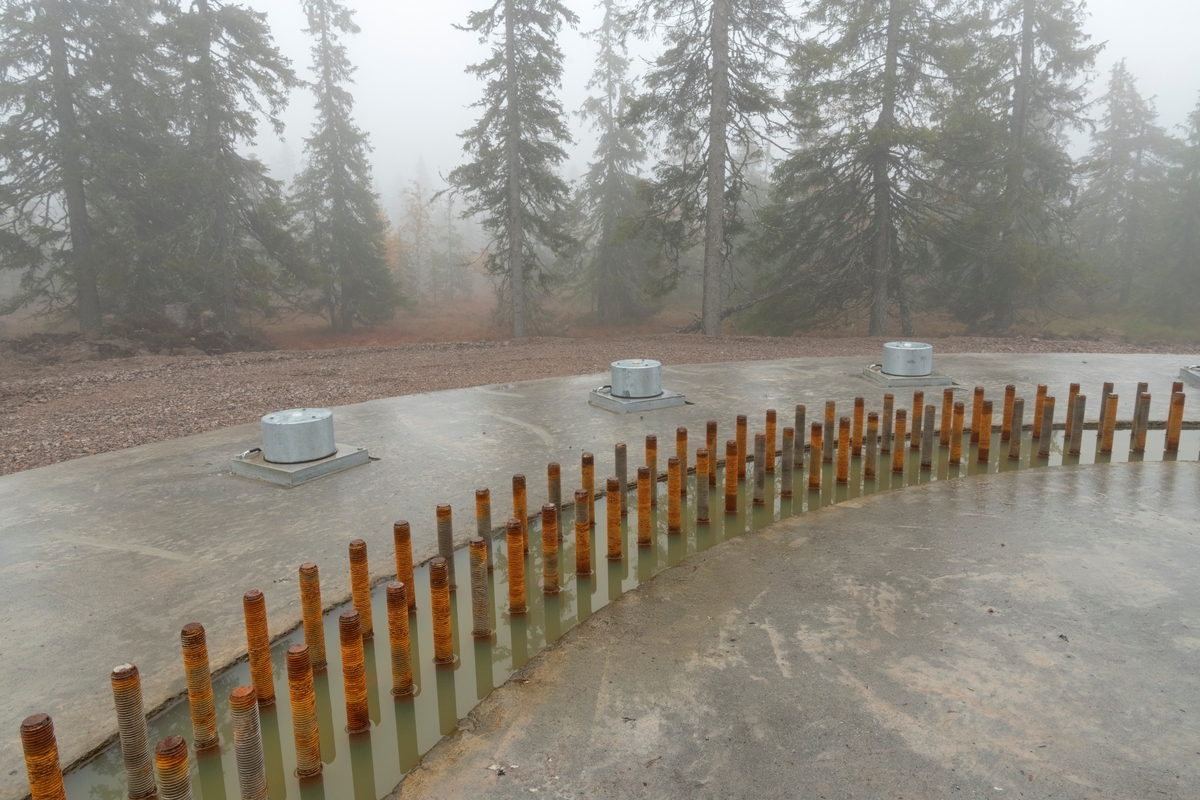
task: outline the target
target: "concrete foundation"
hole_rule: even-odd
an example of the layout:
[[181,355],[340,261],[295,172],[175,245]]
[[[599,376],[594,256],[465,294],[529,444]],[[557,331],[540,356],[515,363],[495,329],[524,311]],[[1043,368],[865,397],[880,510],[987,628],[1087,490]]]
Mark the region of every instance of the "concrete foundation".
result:
[[927,375],[921,376],[902,376],[885,374],[880,365],[871,365],[862,369],[862,376],[875,385],[887,388],[914,388],[955,386],[956,382],[952,377],[936,370]]
[[364,447],[336,444],[336,450],[333,455],[313,461],[290,464],[273,463],[265,460],[263,450],[257,449],[235,457],[228,463],[232,474],[263,481],[290,488],[325,475],[369,463],[369,453]]

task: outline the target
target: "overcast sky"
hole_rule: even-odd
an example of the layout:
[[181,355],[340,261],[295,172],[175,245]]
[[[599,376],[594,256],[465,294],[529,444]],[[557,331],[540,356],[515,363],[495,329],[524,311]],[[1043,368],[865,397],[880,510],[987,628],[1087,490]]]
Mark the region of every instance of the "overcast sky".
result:
[[[485,51],[473,35],[452,27],[465,22],[468,12],[491,0],[440,0],[430,3],[390,0],[349,0],[363,32],[347,39],[349,55],[356,67],[355,120],[371,137],[377,190],[383,195],[385,208],[394,209],[401,186],[423,173],[429,182],[440,187],[439,174],[445,174],[461,161],[461,146],[457,134],[471,124],[476,112],[469,107],[480,95],[481,83],[464,73],[465,65],[481,60]],[[1200,51],[1196,39],[1200,26],[1200,3],[1195,0],[1090,0],[1087,31],[1095,41],[1107,44],[1097,62],[1098,76],[1092,92],[1102,92],[1112,63],[1124,57],[1144,96],[1155,97],[1161,124],[1173,129],[1200,101]],[[312,96],[306,89],[294,92],[284,117],[287,127],[283,141],[278,141],[264,125],[255,149],[281,179],[290,179],[302,160],[303,141],[313,121]],[[590,0],[570,2],[580,17],[579,31],[565,31],[562,40],[567,62],[561,99],[569,112],[577,111],[585,96],[584,86],[591,72],[594,46],[579,33],[595,27],[599,17]],[[303,78],[309,79],[309,44],[299,0],[245,0],[248,5],[265,12],[278,45]],[[579,174],[589,155],[582,147],[566,168],[567,178]],[[588,141],[576,119],[577,140]]]

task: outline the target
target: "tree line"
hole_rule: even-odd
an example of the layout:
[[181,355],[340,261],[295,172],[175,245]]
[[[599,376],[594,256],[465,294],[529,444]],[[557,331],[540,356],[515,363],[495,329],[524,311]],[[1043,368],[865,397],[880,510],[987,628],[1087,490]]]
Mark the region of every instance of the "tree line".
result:
[[[484,58],[466,69],[482,82],[475,123],[461,134],[464,162],[448,175],[449,190],[429,198],[419,185],[406,190],[404,217],[392,235],[371,187],[367,137],[354,125],[344,36],[357,30],[347,7],[333,0],[306,0],[317,121],[305,144],[305,167],[287,190],[244,152],[261,118],[276,126],[288,94],[302,83],[272,44],[263,16],[243,6],[210,0],[10,0],[1,18],[0,243],[4,266],[24,270],[20,302],[69,311],[91,329],[105,311],[120,314],[182,301],[218,310],[231,329],[242,311],[281,302],[325,314],[337,329],[384,320],[407,299],[467,294],[452,216],[478,221],[488,242],[478,260],[495,282],[499,315],[517,338],[544,325],[548,298],[566,293],[589,299],[597,317],[616,322],[652,315],[684,281],[698,280],[703,296],[694,328],[714,336],[734,312],[760,330],[782,333],[864,315],[871,335],[912,334],[914,313],[943,309],[977,330],[1006,331],[1024,311],[1079,301],[1089,310],[1152,307],[1155,317],[1175,325],[1195,321],[1200,279],[1200,105],[1177,132],[1165,130],[1123,62],[1114,65],[1101,98],[1087,101],[1099,46],[1089,42],[1082,0],[704,0],[599,0],[600,25],[585,34],[595,47],[595,65],[581,110],[597,142],[584,175],[572,184],[561,175],[572,140],[569,110],[562,105],[563,31],[580,23],[569,4],[555,0],[492,0],[460,25],[484,47]],[[659,49],[641,70],[628,51],[631,36]],[[1078,160],[1069,155],[1070,137],[1090,130],[1090,149]],[[411,267],[404,276],[389,268],[389,245]]]

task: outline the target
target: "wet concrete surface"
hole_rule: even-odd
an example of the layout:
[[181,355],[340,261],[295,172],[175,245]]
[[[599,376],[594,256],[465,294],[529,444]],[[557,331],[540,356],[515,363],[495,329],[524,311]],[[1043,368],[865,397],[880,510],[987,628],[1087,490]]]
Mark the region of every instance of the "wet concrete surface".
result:
[[874,496],[785,520],[691,557],[598,612],[495,691],[406,778],[395,798],[656,797],[938,798],[959,796],[1102,798],[1195,797],[1200,780],[1200,563],[1200,464],[1180,462],[1100,465],[988,475]]
[[[858,377],[864,359],[840,358],[666,367],[663,385],[686,393],[693,406],[622,417],[586,405],[587,390],[607,381],[607,375],[543,380],[373,401],[336,409],[338,440],[368,447],[379,461],[290,490],[230,476],[228,458],[259,443],[256,424],[66,462],[0,478],[0,714],[14,734],[0,738],[0,764],[21,764],[16,728],[25,715],[42,710],[54,716],[64,765],[76,760],[116,733],[107,674],[113,665],[131,660],[140,666],[148,710],[176,697],[184,687],[177,632],[189,620],[206,624],[213,668],[223,667],[246,653],[239,596],[248,588],[261,588],[267,596],[271,635],[278,636],[300,623],[296,567],[309,559],[322,565],[323,597],[330,607],[349,598],[346,546],[353,537],[367,540],[376,581],[392,575],[391,522],[402,517],[412,521],[415,554],[420,562],[434,554],[434,506],[441,501],[454,504],[459,543],[472,533],[474,487],[491,486],[494,523],[508,515],[510,476],[518,471],[528,475],[530,510],[544,502],[546,462],[561,461],[565,495],[578,481],[580,452],[596,452],[598,483],[612,470],[612,444],[622,440],[630,444],[631,471],[641,461],[643,436],[654,432],[660,439],[660,469],[671,449],[673,428],[682,424],[692,430],[694,451],[706,419],[719,420],[721,441],[731,436],[735,413],[749,414],[753,433],[769,406],[780,410],[780,428],[790,422],[793,404],[807,403],[811,421],[828,398],[847,408],[858,394],[876,409],[885,391]],[[1149,381],[1154,395],[1153,420],[1165,419],[1168,389],[1188,355],[941,355],[935,365],[959,379],[964,398],[979,383],[998,401],[1011,381],[1029,398],[1040,381],[1063,399],[1072,380],[1097,399],[1102,381],[1116,381],[1124,420],[1136,381]],[[0,773],[0,800],[24,796],[26,783],[19,766]],[[897,408],[911,404],[911,393],[897,393]],[[1193,399],[1186,419],[1200,418]]]

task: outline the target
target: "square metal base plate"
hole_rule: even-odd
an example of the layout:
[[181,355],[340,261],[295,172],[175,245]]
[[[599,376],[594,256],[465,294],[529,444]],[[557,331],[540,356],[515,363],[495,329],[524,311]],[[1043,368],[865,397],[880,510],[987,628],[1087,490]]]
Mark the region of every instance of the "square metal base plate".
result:
[[1200,364],[1194,366],[1181,368],[1179,375],[1182,381],[1194,387],[1200,388]]
[[589,404],[611,412],[621,414],[642,412],[683,405],[687,402],[685,396],[680,393],[664,389],[661,395],[649,398],[624,398],[612,396],[611,390],[606,387],[590,391]]
[[873,383],[882,387],[892,388],[927,387],[952,386],[957,385],[952,377],[940,372],[935,371],[925,376],[894,376],[883,373],[881,365],[875,364],[863,369],[862,376]]
[[327,474],[340,471],[369,462],[369,454],[366,448],[361,447],[337,444],[337,451],[329,457],[310,462],[294,464],[278,464],[265,461],[262,450],[256,450],[232,459],[230,463],[231,470],[234,474],[265,481],[289,488]]

